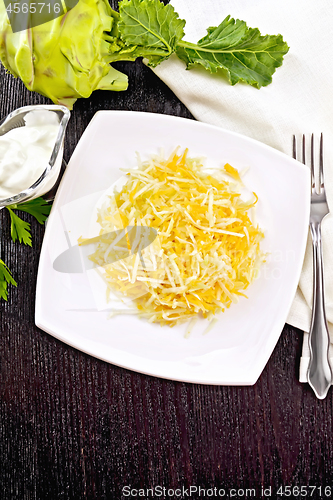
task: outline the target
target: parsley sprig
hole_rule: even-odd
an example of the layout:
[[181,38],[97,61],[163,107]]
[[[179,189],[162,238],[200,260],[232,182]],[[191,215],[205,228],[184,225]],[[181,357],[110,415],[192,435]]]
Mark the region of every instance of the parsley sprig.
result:
[[[9,213],[11,222],[11,236],[14,242],[18,241],[28,246],[32,246],[30,227],[29,223],[23,220],[17,215],[16,211],[22,211],[31,214],[40,224],[44,224],[51,210],[51,204],[47,202],[41,197],[19,204],[14,204],[6,207]],[[14,286],[18,286],[12,275],[8,267],[3,260],[0,259],[0,299],[8,300],[8,283]]]
[[7,301],[8,294],[7,289],[8,284],[13,284],[11,285],[17,286],[16,282],[13,278],[9,269],[3,260],[0,259],[0,298],[2,298]]

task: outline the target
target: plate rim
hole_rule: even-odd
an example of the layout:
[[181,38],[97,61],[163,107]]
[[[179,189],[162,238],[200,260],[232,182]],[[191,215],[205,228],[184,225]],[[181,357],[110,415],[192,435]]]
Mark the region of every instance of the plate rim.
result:
[[[43,315],[40,289],[42,284],[41,270],[44,264],[45,252],[50,229],[46,228],[42,246],[37,278],[35,309],[35,322],[37,327],[40,328],[59,340],[72,347],[101,360],[119,367],[147,375],[170,380],[175,380],[187,383],[218,385],[252,385],[256,383],[268,361],[280,336],[287,318],[288,312],[281,318],[277,325],[274,325],[274,330],[278,329],[280,333],[270,337],[275,337],[269,343],[269,349],[263,367],[254,375],[245,381],[233,382],[225,382],[211,380],[207,381],[183,377],[179,378],[163,374],[135,368],[117,362],[91,352],[77,343],[69,341],[64,333],[58,331],[50,325],[47,319]],[[304,180],[308,179],[307,183],[310,187],[309,178],[309,170],[306,166],[284,153],[274,148],[251,137],[213,125],[189,118],[150,112],[126,110],[99,110],[94,115],[78,141],[60,185],[52,208],[51,214],[61,203],[63,192],[66,188],[66,174],[70,171],[78,156],[86,138],[99,117],[103,115],[111,115],[112,119],[116,119],[118,115],[124,117],[126,116],[147,117],[154,120],[173,121],[184,121],[191,126],[197,126],[215,130],[220,133],[233,136],[242,141],[251,143],[264,150],[279,156],[294,165],[300,175],[304,175]],[[304,230],[301,253],[302,257],[298,262],[297,280],[296,287],[293,286],[293,294],[290,290],[289,312],[297,287],[301,271],[306,248],[307,237],[308,231]],[[310,203],[308,203],[308,213],[310,210]],[[310,200],[310,189],[309,191],[308,200]]]

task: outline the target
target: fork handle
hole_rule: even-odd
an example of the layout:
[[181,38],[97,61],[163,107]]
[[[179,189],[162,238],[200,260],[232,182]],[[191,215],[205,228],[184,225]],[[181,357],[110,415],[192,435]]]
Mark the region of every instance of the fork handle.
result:
[[312,237],[313,249],[313,303],[311,323],[309,334],[309,341],[310,357],[307,375],[308,382],[319,399],[325,398],[332,382],[332,371],[329,360],[329,353],[330,339],[325,312],[324,291],[323,264],[322,253],[321,226],[321,222],[310,222],[310,228]]

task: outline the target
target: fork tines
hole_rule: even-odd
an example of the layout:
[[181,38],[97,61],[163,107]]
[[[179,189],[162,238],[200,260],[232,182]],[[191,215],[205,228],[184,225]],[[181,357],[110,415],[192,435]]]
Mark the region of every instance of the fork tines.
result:
[[[315,159],[314,134],[311,134],[311,145],[310,154],[311,162],[310,160],[311,174],[311,178],[312,192],[320,194],[321,190],[324,190],[324,184],[323,161],[323,132],[320,136],[319,155],[319,184],[316,191],[315,170],[314,172]],[[301,160],[303,164],[306,164],[306,137],[304,133],[302,136]],[[297,160],[297,144],[296,137],[297,136],[293,135],[293,158]]]

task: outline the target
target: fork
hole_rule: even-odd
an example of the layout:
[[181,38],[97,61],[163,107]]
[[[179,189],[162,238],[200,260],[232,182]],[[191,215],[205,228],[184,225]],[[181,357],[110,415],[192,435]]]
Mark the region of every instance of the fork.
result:
[[[322,220],[329,212],[324,183],[323,160],[323,133],[320,137],[319,166],[319,185],[316,186],[314,151],[314,136],[312,133],[311,140],[311,198],[310,217],[309,224],[312,238],[313,248],[313,298],[312,315],[309,336],[309,340],[310,358],[307,373],[307,380],[319,400],[325,398],[332,382],[332,370],[329,360],[329,352],[330,340],[325,311],[323,266],[322,257],[321,224]],[[306,164],[305,145],[305,135],[302,136],[302,162]],[[296,160],[296,138],[294,134],[293,139],[293,156]]]

